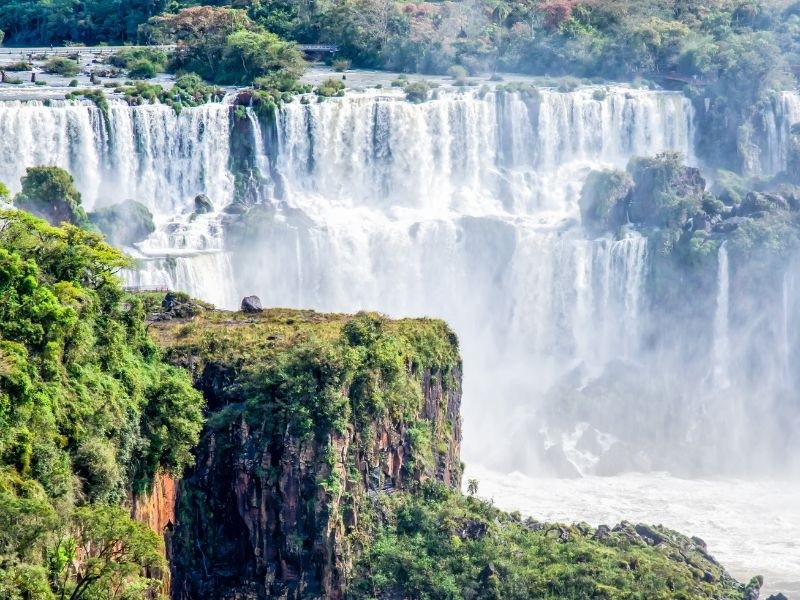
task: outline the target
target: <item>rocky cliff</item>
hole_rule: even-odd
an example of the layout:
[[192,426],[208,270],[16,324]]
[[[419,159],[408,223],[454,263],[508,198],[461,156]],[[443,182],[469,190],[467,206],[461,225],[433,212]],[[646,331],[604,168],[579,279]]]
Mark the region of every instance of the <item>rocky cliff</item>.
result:
[[213,310],[174,293],[167,303],[155,295],[142,295],[150,311],[150,332],[169,362],[188,369],[207,403],[207,418],[193,464],[180,482],[161,477],[151,494],[134,499],[134,516],[164,534],[171,571],[171,596],[176,599],[359,598],[722,598],[741,600],[758,597],[759,577],[744,585],[734,581],[706,550],[704,542],[660,527],[623,523],[617,527],[549,524],[504,513],[474,497],[479,482],[470,481],[470,496],[461,495],[460,441],[461,364],[456,337],[443,322],[429,319],[391,321],[377,314],[323,315],[309,311],[263,310],[249,300],[248,312],[234,313]]
[[[191,322],[167,318],[150,326],[172,362],[189,368],[207,401],[209,417],[198,447],[196,463],[180,484],[172,549],[172,593],[174,598],[342,598],[353,563],[363,545],[362,507],[372,499],[408,489],[430,479],[456,490],[461,485],[460,432],[461,371],[456,338],[442,322],[428,320],[391,322],[377,315],[344,316],[279,310],[255,314],[210,312],[195,316]],[[163,531],[158,514],[141,514]]]

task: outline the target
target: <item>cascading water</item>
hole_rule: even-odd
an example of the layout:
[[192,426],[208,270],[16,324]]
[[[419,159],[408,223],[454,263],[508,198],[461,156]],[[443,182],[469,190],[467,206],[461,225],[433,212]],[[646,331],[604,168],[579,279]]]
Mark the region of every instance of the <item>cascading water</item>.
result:
[[788,163],[788,151],[791,135],[791,130],[793,125],[800,123],[800,93],[794,92],[782,92],[775,98],[770,106],[764,112],[765,130],[765,139],[764,146],[761,150],[760,164],[762,175],[773,175],[786,170]]
[[726,246],[727,242],[722,242],[718,252],[718,266],[716,306],[714,322],[714,345],[713,349],[714,371],[714,381],[716,385],[724,388],[730,386],[729,369],[730,358],[729,311],[730,278],[728,252]]
[[[587,377],[614,359],[635,360],[642,340],[648,240],[631,231],[625,239],[587,241],[579,223],[578,200],[583,181],[592,168],[624,168],[631,157],[672,150],[693,156],[693,114],[690,102],[681,95],[612,87],[604,95],[589,87],[570,93],[543,91],[535,94],[445,92],[428,102],[416,106],[384,92],[369,92],[322,103],[285,105],[277,116],[278,143],[273,170],[286,207],[246,259],[235,261],[238,283],[272,305],[309,306],[334,312],[376,308],[394,315],[432,315],[446,318],[462,336],[464,356],[469,363],[466,416],[467,437],[473,440],[466,454],[499,464],[515,464],[532,472],[546,467],[542,453],[548,442],[528,432],[539,397],[564,374],[578,367]],[[494,441],[476,428],[501,414],[516,433]],[[597,461],[587,455],[577,460],[583,468]],[[469,374],[491,371],[491,378]]]
[[[614,474],[626,469],[713,472],[720,467],[757,453],[736,441],[758,439],[781,424],[781,411],[747,412],[747,393],[770,399],[773,368],[786,390],[796,381],[790,366],[799,344],[800,295],[789,270],[777,300],[758,297],[760,311],[743,301],[724,244],[718,253],[716,303],[691,331],[676,316],[656,316],[650,284],[661,275],[651,267],[660,250],[632,229],[617,239],[588,240],[581,225],[578,199],[587,174],[594,168],[624,168],[630,158],[674,149],[693,161],[693,113],[690,101],[678,94],[614,87],[531,94],[440,91],[432,101],[413,106],[391,92],[365,92],[317,103],[283,105],[270,128],[246,111],[250,163],[266,178],[257,233],[235,247],[226,241],[220,210],[236,198],[231,151],[238,126],[226,102],[183,110],[179,116],[163,106],[130,107],[113,101],[106,117],[91,104],[76,102],[0,102],[0,180],[16,187],[26,165],[55,164],[71,169],[89,209],[130,197],[145,203],[155,215],[159,230],[136,249],[144,268],[127,276],[130,286],[172,286],[225,307],[234,307],[241,294],[257,293],[265,304],[343,311],[372,309],[398,316],[427,315],[446,318],[460,335],[465,364],[465,457],[470,465],[480,465],[488,486],[498,486],[490,469],[534,474]],[[770,143],[771,171],[783,163],[796,97],[785,95]],[[559,494],[571,517],[594,519],[597,513],[569,500],[592,497],[592,493]],[[193,197],[204,192],[214,201],[216,213],[192,216]],[[690,353],[654,345],[653,338],[698,341]],[[622,477],[613,498],[623,498],[628,485]],[[758,373],[741,368],[755,355]],[[654,485],[668,485],[651,476],[641,476]],[[754,387],[734,394],[750,378]],[[694,523],[666,523],[692,530]],[[695,299],[686,289],[687,307]]]
[[[157,231],[135,249],[127,249],[141,261],[142,273],[125,273],[126,285],[179,288],[228,307],[236,306],[236,294],[228,256],[203,256],[220,253],[225,248],[219,213],[192,216],[192,200],[197,194],[206,193],[218,211],[233,200],[233,177],[228,168],[230,148],[230,105],[224,101],[183,110],[179,115],[171,108],[161,105],[131,107],[121,101],[111,101],[106,114],[89,101],[0,101],[0,180],[16,191],[27,166],[59,165],[73,173],[87,211],[129,198],[142,202],[153,213]],[[173,268],[163,268],[168,262]]]

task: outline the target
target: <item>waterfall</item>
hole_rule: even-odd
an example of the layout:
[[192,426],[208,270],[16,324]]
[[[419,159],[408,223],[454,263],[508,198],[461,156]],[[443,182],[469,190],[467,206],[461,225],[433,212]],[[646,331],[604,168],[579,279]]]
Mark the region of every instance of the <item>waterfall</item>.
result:
[[730,386],[730,375],[729,371],[730,361],[730,336],[729,332],[730,308],[729,303],[730,289],[730,278],[728,252],[726,246],[727,242],[723,242],[718,251],[718,266],[716,307],[714,321],[714,342],[713,349],[714,371],[714,384],[721,388],[726,388]]
[[183,291],[195,298],[200,298],[217,306],[235,307],[240,299],[233,276],[232,258],[229,252],[217,252],[215,253],[204,253],[192,256],[171,256],[164,258],[139,258],[137,269],[124,271],[123,276],[124,286],[140,288],[163,288]]
[[[160,105],[133,107],[112,101],[107,120],[92,104],[76,102],[0,104],[0,131],[21,131],[34,119],[40,133],[30,149],[17,139],[2,150],[24,158],[0,164],[0,179],[16,186],[22,167],[44,162],[72,169],[89,208],[132,197],[148,205],[156,217],[158,231],[134,250],[142,268],[125,276],[129,285],[179,288],[223,307],[236,307],[239,294],[258,294],[265,305],[305,307],[328,311],[379,310],[394,316],[445,317],[461,337],[467,371],[465,403],[466,455],[534,471],[544,462],[545,441],[563,439],[575,457],[584,452],[585,436],[596,435],[606,450],[612,437],[592,428],[565,424],[563,430],[544,399],[566,379],[574,392],[613,363],[632,372],[640,361],[646,333],[648,261],[648,240],[632,232],[615,239],[588,240],[580,224],[578,200],[584,180],[593,168],[624,168],[631,157],[677,150],[693,161],[694,115],[690,101],[681,94],[611,86],[582,88],[566,94],[552,90],[527,93],[437,90],[430,102],[411,104],[395,91],[373,90],[318,102],[285,104],[276,112],[274,148],[250,110],[248,127],[234,127],[229,105],[217,102],[176,113]],[[234,175],[228,170],[232,146],[253,148],[250,162],[276,183],[258,236],[237,249],[226,245],[221,209],[234,199]],[[207,193],[218,211],[210,215],[192,215],[192,200],[197,193]],[[254,137],[243,143],[230,137],[241,129]],[[503,436],[479,430],[487,424]]]
[[782,92],[775,98],[770,106],[764,112],[765,129],[765,139],[764,146],[761,150],[761,172],[765,175],[774,175],[787,169],[792,126],[800,122],[800,93],[794,92]]
[[231,285],[232,270],[229,258],[206,256],[224,250],[223,230],[220,212],[206,215],[192,215],[194,196],[203,193],[209,197],[218,211],[233,200],[234,179],[228,168],[230,148],[230,106],[227,102],[210,103],[194,108],[186,108],[179,114],[169,107],[157,104],[132,107],[119,100],[111,100],[106,117],[92,102],[55,100],[45,101],[0,101],[0,180],[17,192],[26,167],[48,165],[62,166],[73,174],[87,211],[131,198],[141,202],[153,213],[157,231],[132,252],[138,255],[160,257],[182,255],[178,260],[179,269],[166,280],[157,260],[143,261],[143,269],[157,271],[143,274],[143,278],[205,297],[225,300],[222,306],[235,307],[237,302],[229,292],[210,291],[220,285]]

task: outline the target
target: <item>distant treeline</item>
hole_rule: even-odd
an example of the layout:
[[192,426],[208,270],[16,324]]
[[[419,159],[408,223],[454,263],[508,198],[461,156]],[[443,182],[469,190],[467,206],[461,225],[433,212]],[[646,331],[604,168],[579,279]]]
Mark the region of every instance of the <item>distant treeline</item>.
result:
[[[44,45],[68,42],[91,44],[164,41],[164,27],[152,27],[192,6],[223,6],[236,9],[241,18],[231,19],[242,27],[271,33],[286,41],[337,44],[341,60],[350,60],[353,66],[436,74],[446,73],[455,65],[473,74],[506,71],[543,75],[614,79],[653,78],[653,74],[674,74],[677,81],[712,85],[711,94],[734,101],[736,112],[752,106],[772,90],[794,88],[800,65],[800,0],[475,0],[413,3],[390,0],[237,0],[230,2],[190,2],[175,0],[0,0],[0,26],[8,45]],[[187,23],[208,15],[213,22],[219,13],[201,11],[184,20],[183,26],[202,32],[203,23]]]

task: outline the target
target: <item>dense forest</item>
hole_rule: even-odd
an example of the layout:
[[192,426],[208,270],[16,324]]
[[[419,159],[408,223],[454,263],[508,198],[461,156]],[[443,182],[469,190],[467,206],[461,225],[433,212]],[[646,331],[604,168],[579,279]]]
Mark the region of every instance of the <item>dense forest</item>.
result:
[[326,42],[338,44],[341,54],[356,65],[440,74],[456,63],[471,71],[505,70],[522,72],[617,77],[676,70],[686,75],[730,79],[747,76],[779,78],[800,62],[800,3],[781,0],[715,0],[708,2],[673,0],[668,2],[611,0],[494,0],[408,3],[391,0],[351,0],[339,1],[236,0],[232,3],[149,0],[118,1],[88,0],[1,0],[0,25],[8,45],[147,43],[154,40],[148,21],[157,15],[176,13],[190,5],[228,6],[246,13],[255,24],[284,39],[303,43]]

